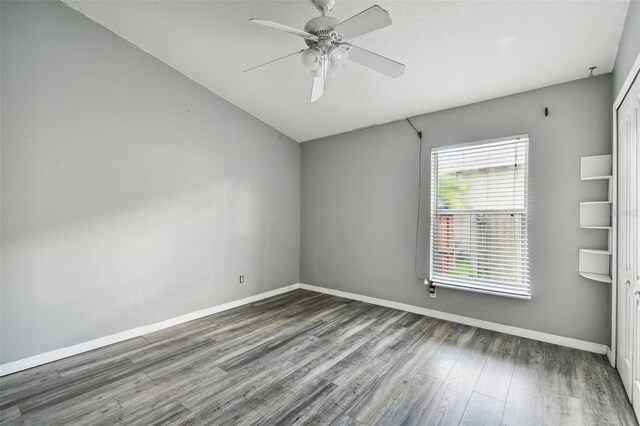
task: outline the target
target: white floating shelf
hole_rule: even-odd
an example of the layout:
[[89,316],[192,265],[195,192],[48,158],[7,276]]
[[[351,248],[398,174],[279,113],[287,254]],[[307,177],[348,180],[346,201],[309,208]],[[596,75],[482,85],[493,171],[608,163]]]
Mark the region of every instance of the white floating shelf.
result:
[[607,250],[587,249],[579,249],[579,273],[584,276],[584,274],[594,274],[610,276],[610,266],[611,252]]
[[601,201],[597,202],[580,202],[580,218],[579,222],[581,227],[597,226],[598,227],[611,227],[611,203],[607,201]]
[[606,175],[608,176],[593,176],[589,177],[581,178],[582,181],[603,180],[613,179],[612,178],[612,176],[610,175]]
[[581,157],[580,164],[580,180],[587,181],[608,180],[608,201],[589,201],[581,202],[579,206],[579,226],[583,229],[594,229],[607,230],[607,250],[591,249],[579,249],[579,262],[578,269],[579,275],[589,279],[601,282],[612,283],[611,271],[612,257],[611,251],[613,230],[612,223],[612,201],[613,190],[612,167],[612,156],[608,154],[595,156]]
[[612,156],[608,154],[606,155],[591,156],[585,157],[581,157],[580,168],[580,180],[594,180],[607,179],[611,178],[612,172]]
[[612,279],[611,276],[603,274],[597,274],[584,272],[580,272],[579,274],[584,277],[593,280],[608,283],[612,283]]
[[609,255],[612,253],[608,250],[598,249],[579,249],[581,253],[582,252],[591,254],[604,255]]
[[581,225],[580,228],[585,229],[594,229],[609,230],[613,228],[610,226],[599,226]]

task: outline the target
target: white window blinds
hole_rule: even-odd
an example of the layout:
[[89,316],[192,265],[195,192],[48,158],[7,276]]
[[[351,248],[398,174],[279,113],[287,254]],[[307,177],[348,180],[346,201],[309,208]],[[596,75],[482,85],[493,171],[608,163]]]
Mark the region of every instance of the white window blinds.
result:
[[431,279],[436,287],[446,287],[526,299],[531,297],[529,280],[527,221],[527,185],[528,135],[513,137],[460,145],[433,148],[431,152]]

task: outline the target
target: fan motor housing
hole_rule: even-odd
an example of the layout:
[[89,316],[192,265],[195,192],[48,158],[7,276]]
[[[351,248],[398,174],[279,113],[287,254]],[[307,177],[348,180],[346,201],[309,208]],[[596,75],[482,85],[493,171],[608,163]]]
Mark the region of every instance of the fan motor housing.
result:
[[323,14],[328,12],[332,10],[335,5],[335,0],[311,0],[311,1],[316,8],[317,9]]
[[[317,36],[323,39],[332,39],[331,33],[333,29],[340,21],[334,17],[326,16],[319,16],[308,21],[304,28],[305,31],[309,33]],[[312,40],[305,40],[308,46],[313,46],[319,43]]]

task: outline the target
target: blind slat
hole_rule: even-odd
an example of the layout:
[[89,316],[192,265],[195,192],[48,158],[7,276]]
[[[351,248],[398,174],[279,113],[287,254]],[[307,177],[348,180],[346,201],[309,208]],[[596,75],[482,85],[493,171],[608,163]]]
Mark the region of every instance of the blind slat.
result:
[[[516,276],[521,275],[523,271],[528,270],[528,267],[516,264],[508,268],[500,267],[503,263],[489,262],[474,262],[474,266],[478,269],[477,273],[485,272],[490,270],[503,275],[512,275]],[[466,263],[461,263],[457,264],[445,261],[444,263],[435,263],[436,269],[441,270],[455,270],[463,267],[464,266],[470,266]]]
[[[498,281],[492,282],[486,282],[482,280],[474,279],[462,279],[459,277],[443,274],[437,274],[435,277],[436,279],[445,280],[449,282],[455,282],[476,285],[483,288],[498,288],[503,290],[507,290],[512,289],[513,286],[509,283],[502,282]],[[520,290],[528,289],[528,285],[524,285],[517,288]]]
[[[481,259],[474,259],[473,261],[476,263],[480,263],[483,261],[494,260],[511,260],[513,264],[517,264],[528,265],[527,261],[521,261],[519,256],[505,256],[490,254],[492,255],[486,255],[482,254],[482,257],[476,255],[480,252],[477,251],[473,252],[455,253],[460,260],[460,262],[468,262],[469,260],[467,257],[473,256]],[[454,256],[449,252],[441,250],[436,250],[443,256]],[[438,260],[434,260],[434,264],[443,263]],[[446,263],[449,264],[450,260],[446,258]]]

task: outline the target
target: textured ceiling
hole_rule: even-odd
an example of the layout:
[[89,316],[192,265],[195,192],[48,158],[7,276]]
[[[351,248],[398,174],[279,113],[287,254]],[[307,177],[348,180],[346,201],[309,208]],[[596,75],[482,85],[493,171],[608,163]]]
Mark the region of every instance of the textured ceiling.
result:
[[374,4],[379,4],[390,13],[394,25],[355,39],[355,44],[406,64],[406,74],[398,79],[391,79],[354,63],[342,73],[329,79],[324,97],[314,104],[309,102],[311,76],[303,68],[298,57],[294,56],[248,73],[243,70],[306,47],[302,39],[249,23],[251,17],[267,19],[302,29],[306,21],[318,14],[309,1],[127,1],[63,0],[70,6],[224,98],[298,141],[304,141],[429,112],[462,105],[585,77],[590,66],[597,66],[596,74],[611,72],[629,1],[390,1],[370,2],[338,0],[331,15],[343,20]]

